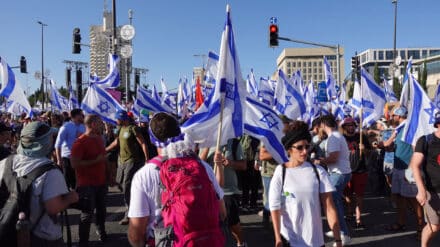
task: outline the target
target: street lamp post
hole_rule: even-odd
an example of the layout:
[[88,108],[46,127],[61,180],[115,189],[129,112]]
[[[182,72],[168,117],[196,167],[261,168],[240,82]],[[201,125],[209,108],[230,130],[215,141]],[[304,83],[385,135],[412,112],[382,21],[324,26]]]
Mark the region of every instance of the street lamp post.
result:
[[40,21],[37,21],[37,23],[41,25],[41,87],[40,89],[42,93],[42,109],[44,109],[45,96],[44,83],[45,79],[44,72],[44,27],[48,25]]
[[393,59],[395,63],[395,61],[397,56],[396,51],[396,37],[397,21],[397,0],[392,0],[392,2],[394,5],[394,32],[393,49]]

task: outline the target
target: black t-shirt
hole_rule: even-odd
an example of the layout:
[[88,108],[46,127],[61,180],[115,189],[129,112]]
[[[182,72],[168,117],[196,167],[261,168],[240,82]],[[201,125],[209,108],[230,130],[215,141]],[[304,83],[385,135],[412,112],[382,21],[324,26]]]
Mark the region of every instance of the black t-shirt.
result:
[[[428,191],[439,193],[440,191],[440,139],[434,135],[428,136],[423,136],[419,138],[416,144],[415,148],[415,152],[423,153],[425,157],[426,161],[426,165],[423,166],[423,169],[425,177],[425,183]],[[428,139],[428,145],[425,144]],[[425,151],[425,147],[427,150]]]
[[[362,173],[367,172],[366,161],[364,152],[361,157],[360,154],[359,146],[360,140],[360,135],[356,133],[356,134],[352,136],[348,136],[344,135],[345,138],[350,152],[350,163],[352,171],[352,173]],[[362,142],[364,146],[364,151],[365,153],[365,149],[371,149],[371,147],[366,136],[364,135],[363,134]]]

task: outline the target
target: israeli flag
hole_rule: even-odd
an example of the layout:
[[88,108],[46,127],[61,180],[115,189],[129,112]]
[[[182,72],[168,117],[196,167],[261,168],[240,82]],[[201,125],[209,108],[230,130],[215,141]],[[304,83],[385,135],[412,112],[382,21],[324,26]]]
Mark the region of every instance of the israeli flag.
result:
[[405,106],[408,110],[409,98],[408,100],[409,90],[408,82],[411,75],[412,63],[412,57],[410,57],[410,58],[407,65],[406,72],[404,76],[403,83],[403,85],[400,98],[400,104],[401,106]]
[[374,123],[377,120],[383,116],[386,99],[385,94],[382,88],[377,84],[369,73],[363,68],[361,68],[362,98],[363,114],[363,126],[367,127]]
[[13,102],[21,107],[22,112],[19,113],[26,112],[31,118],[33,114],[32,109],[28,101],[20,83],[16,80],[15,75],[10,67],[4,59],[0,56],[0,81],[1,85],[0,92],[0,96],[2,96]]
[[[385,79],[383,81],[385,95],[386,95],[387,102],[396,102],[398,101],[396,96],[389,82]],[[392,83],[392,80],[391,81]]]
[[166,108],[166,112],[175,112],[176,107],[176,103],[174,99],[171,94],[168,90],[165,82],[163,78],[161,78],[160,83],[161,83],[162,93],[162,98],[161,105],[165,110]]
[[434,96],[433,102],[434,100],[434,103],[438,110],[440,110],[440,84],[438,86],[437,84],[437,88]]
[[106,122],[116,125],[116,113],[124,108],[107,92],[105,90],[94,84],[91,84],[88,89],[84,98],[81,105],[81,109],[88,114],[94,114],[98,115]]
[[295,88],[297,91],[301,93],[301,95],[304,95],[305,89],[305,84],[301,74],[301,71],[299,70],[297,70],[292,76],[290,79],[290,80],[292,84]]
[[69,110],[76,109],[80,108],[80,106],[79,102],[71,85],[69,87]]
[[317,98],[317,91],[314,86],[314,82],[310,80],[310,82],[305,89],[304,95],[304,100],[307,108],[306,113],[307,111],[305,118],[304,116],[304,120],[310,127],[312,122],[315,118],[319,117],[320,111],[320,107]]
[[247,92],[251,95],[255,95],[253,96],[258,97],[258,88],[255,78],[255,76],[252,68],[251,71],[249,75],[247,77],[246,84],[246,88]]
[[177,110],[178,116],[183,118],[187,116],[188,114],[188,103],[189,93],[187,87],[187,80],[184,80],[180,79],[179,81],[177,99],[178,99]]
[[50,94],[50,99],[52,107],[56,110],[60,112],[67,111],[69,110],[69,100],[65,97],[61,95],[56,87],[55,82],[52,80],[50,80],[50,89],[51,87]]
[[153,89],[151,91],[151,95],[156,102],[161,102],[162,100],[162,99],[159,94],[159,93],[156,88],[156,85],[153,85]]
[[242,77],[240,66],[234,39],[234,35],[230,15],[230,8],[227,4],[227,16],[221,42],[217,76],[214,91],[211,98],[201,105],[194,115],[183,124],[182,131],[190,135],[195,141],[200,143],[200,147],[212,147],[216,146],[217,136],[217,131],[219,127],[222,102],[223,101],[223,116],[221,128],[221,137],[219,141],[220,145],[226,144],[229,139],[243,135],[243,111],[242,106],[246,92],[245,83]]
[[244,124],[244,133],[252,136],[262,141],[265,147],[272,156],[279,164],[287,162],[288,160],[285,150],[280,141],[283,136],[283,124],[277,113],[263,103],[256,100],[252,97],[246,97],[245,105]]
[[258,90],[258,97],[260,101],[268,105],[269,106],[274,106],[274,93],[275,87],[271,86],[274,85],[269,81],[271,80],[261,77],[260,80],[260,84]]
[[139,86],[137,89],[136,98],[133,109],[133,111],[137,116],[141,110],[141,109],[145,109],[152,112],[166,112],[171,113],[160,104],[160,101],[155,100],[153,96],[145,89],[143,87]]
[[291,119],[301,119],[306,112],[306,105],[303,97],[301,92],[297,91],[288,81],[288,79],[282,70],[278,70],[278,79],[275,90],[274,99],[274,110],[281,114],[285,115]]
[[212,51],[208,51],[208,56],[206,68],[204,80],[207,85],[208,83],[211,87],[212,86],[215,84],[217,76],[218,71],[219,55]]
[[118,64],[120,60],[118,56],[114,54],[109,54],[109,64],[108,62],[109,73],[104,79],[100,80],[97,76],[91,77],[90,82],[95,84],[100,87],[104,89],[107,88],[115,88],[119,86],[120,84],[120,80],[119,71],[117,67],[117,63]]
[[419,138],[424,135],[430,134],[435,131],[433,124],[435,120],[434,116],[438,111],[425,92],[418,82],[416,80],[413,75],[409,74],[408,77],[408,82],[407,82],[410,94],[409,97],[410,101],[408,103],[408,113],[407,122],[403,128],[402,141],[403,141],[414,146]]
[[332,73],[331,68],[326,57],[324,55],[324,60],[323,67],[326,80],[327,90],[328,99],[330,100],[334,97],[336,97],[336,81]]

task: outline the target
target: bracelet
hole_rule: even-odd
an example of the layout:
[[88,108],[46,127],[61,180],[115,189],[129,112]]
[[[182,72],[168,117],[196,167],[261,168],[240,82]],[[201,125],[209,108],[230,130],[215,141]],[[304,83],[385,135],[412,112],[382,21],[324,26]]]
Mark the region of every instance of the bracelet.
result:
[[333,241],[337,242],[342,242],[342,240],[340,239],[337,239]]

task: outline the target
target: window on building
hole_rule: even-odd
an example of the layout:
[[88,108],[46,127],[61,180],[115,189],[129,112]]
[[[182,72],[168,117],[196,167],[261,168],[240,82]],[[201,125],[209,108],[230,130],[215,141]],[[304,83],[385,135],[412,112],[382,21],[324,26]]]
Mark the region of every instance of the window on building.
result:
[[312,63],[310,62],[308,62],[308,66],[311,67],[312,65]]
[[400,57],[404,60],[406,60],[406,54],[405,50],[401,50],[400,53]]
[[314,77],[314,81],[317,81],[317,75],[315,73]]
[[316,67],[317,66],[317,62],[315,62],[317,61],[313,62],[313,66]]
[[392,50],[390,51],[386,51],[386,60],[393,60],[394,56],[393,55],[393,51]]
[[291,74],[291,69],[289,67],[287,70],[287,74],[291,75],[289,74]]
[[311,74],[312,73],[312,69],[310,68],[308,68],[308,73]]
[[428,56],[428,51],[426,50],[422,50],[422,56],[420,57],[425,58]]
[[322,61],[319,61],[319,67],[322,67]]
[[430,52],[430,56],[440,55],[440,50],[430,50],[429,54]]
[[296,62],[292,62],[292,67],[296,67]]
[[314,72],[316,75],[317,71],[317,69],[316,66],[313,70],[313,74]]
[[373,54],[373,60],[374,60],[378,59],[376,57],[376,53],[378,52],[374,51]]
[[384,60],[384,52],[382,51],[378,51],[378,60]]
[[290,67],[291,65],[291,63],[289,62],[287,62],[287,67]]
[[408,50],[408,57],[412,57],[414,59],[420,59],[420,51],[418,50]]

